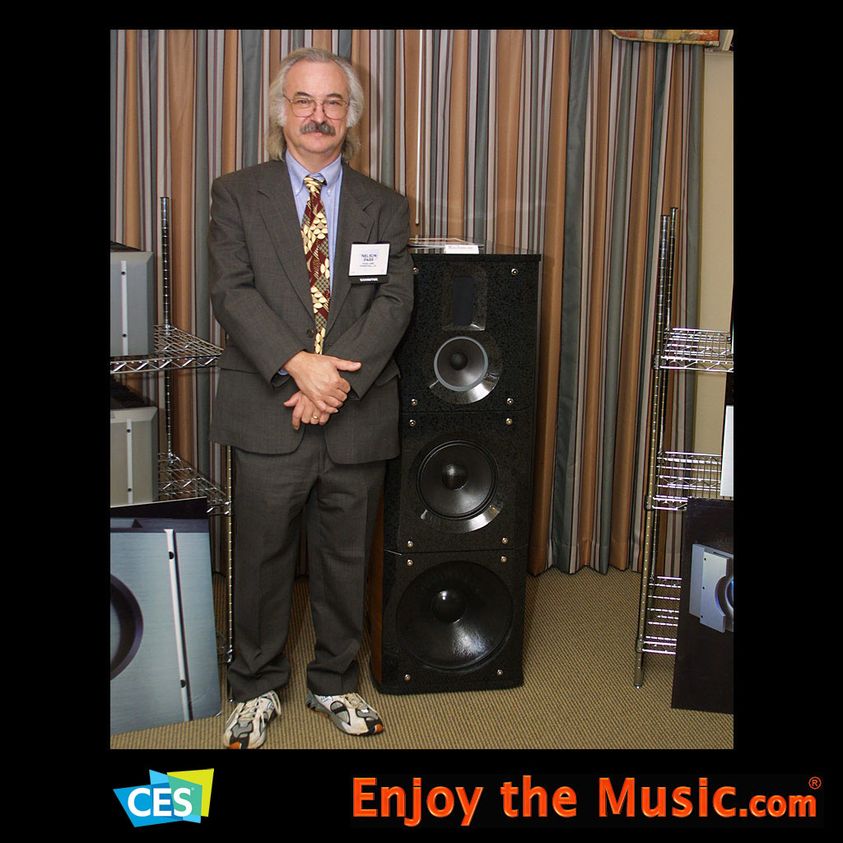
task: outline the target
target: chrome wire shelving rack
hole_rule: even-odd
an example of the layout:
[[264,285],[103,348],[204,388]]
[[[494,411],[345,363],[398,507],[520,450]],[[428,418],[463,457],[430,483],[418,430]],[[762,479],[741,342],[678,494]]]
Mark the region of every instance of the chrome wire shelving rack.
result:
[[113,357],[110,364],[111,374],[152,373],[213,366],[222,352],[221,348],[205,340],[188,333],[170,324],[163,324],[154,326],[154,346],[151,354],[143,357]]
[[721,498],[720,489],[722,460],[720,454],[709,454],[678,452],[660,452],[656,459],[656,480],[651,502],[652,507],[657,510],[680,511],[686,509],[689,497],[702,498]]
[[162,374],[164,378],[164,423],[166,447],[158,456],[158,500],[207,498],[207,515],[222,517],[221,537],[226,586],[224,642],[220,648],[223,660],[227,663],[233,658],[233,563],[232,464],[230,447],[223,447],[224,473],[225,479],[222,485],[216,483],[175,452],[173,444],[173,416],[172,375],[177,371],[214,368],[223,349],[208,341],[178,328],[171,323],[170,242],[170,197],[160,197],[161,227],[161,281],[163,301],[163,323],[153,327],[153,351],[147,356],[117,356],[110,359],[111,375]]
[[158,484],[159,500],[169,500],[183,498],[207,497],[208,514],[229,516],[231,512],[231,491],[213,482],[174,451],[173,443],[172,372],[214,367],[223,349],[171,324],[170,250],[169,245],[170,197],[161,197],[161,263],[162,271],[163,323],[153,327],[153,348],[150,354],[142,356],[115,356],[110,359],[110,371],[112,375],[147,374],[160,373],[164,374],[164,428],[167,446],[158,456]]
[[676,655],[681,578],[656,575],[656,567],[660,514],[685,511],[690,498],[724,499],[721,493],[721,455],[668,451],[664,449],[667,400],[667,376],[671,371],[729,373],[734,371],[732,335],[723,332],[670,326],[671,304],[674,268],[677,209],[673,207],[669,215],[662,215],[659,246],[652,395],[645,508],[643,560],[636,642],[634,685],[640,688],[644,679],[644,654]]
[[189,463],[174,452],[172,441],[172,386],[168,375],[176,371],[213,367],[222,351],[220,347],[169,324],[163,324],[154,326],[154,346],[151,354],[143,357],[112,357],[110,363],[111,375],[164,373],[165,377],[164,387],[166,450],[158,455],[159,475],[158,491],[160,500],[199,497],[206,497],[208,501],[208,512],[212,515],[230,515],[230,497],[224,489],[206,477]]
[[642,652],[666,655],[675,655],[678,625],[681,578],[661,576],[649,579],[647,589],[647,621],[641,643]]
[[717,372],[728,373],[734,370],[731,335],[723,332],[686,328],[672,328],[667,330],[663,342],[659,361],[660,369],[705,372]]

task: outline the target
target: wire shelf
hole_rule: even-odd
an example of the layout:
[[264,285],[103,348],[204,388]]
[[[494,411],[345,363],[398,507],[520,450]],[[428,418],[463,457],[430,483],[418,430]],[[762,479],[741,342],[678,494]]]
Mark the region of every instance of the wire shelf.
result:
[[663,452],[657,456],[655,493],[652,498],[652,509],[678,511],[686,508],[689,498],[720,498],[722,459],[720,455],[673,452]]
[[729,373],[734,371],[734,366],[731,335],[723,332],[689,328],[673,328],[666,331],[658,366],[664,369],[672,369]]
[[155,372],[193,368],[202,368],[215,365],[217,359],[222,353],[222,348],[171,325],[157,325],[154,329],[154,352],[147,357],[111,357],[111,374],[147,372]]
[[653,578],[648,585],[647,598],[646,626],[642,643],[642,652],[669,655],[676,655],[681,578],[661,576]]
[[208,497],[208,515],[231,515],[231,502],[221,488],[205,477],[189,463],[176,455],[159,453],[159,500],[167,500],[202,497]]

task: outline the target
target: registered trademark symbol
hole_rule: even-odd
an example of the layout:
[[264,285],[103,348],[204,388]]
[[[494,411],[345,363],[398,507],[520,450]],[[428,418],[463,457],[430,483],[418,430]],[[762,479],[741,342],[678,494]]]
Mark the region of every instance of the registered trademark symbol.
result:
[[814,776],[809,779],[808,784],[811,789],[816,790],[822,788],[822,780],[819,776]]

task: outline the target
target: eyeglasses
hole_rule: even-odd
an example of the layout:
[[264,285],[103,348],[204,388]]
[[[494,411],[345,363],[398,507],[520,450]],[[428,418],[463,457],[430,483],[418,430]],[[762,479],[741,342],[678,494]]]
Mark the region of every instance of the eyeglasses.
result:
[[[318,102],[314,98],[300,95],[291,99],[284,94],[284,98],[290,103],[294,115],[298,117],[308,117],[314,113]],[[349,104],[341,98],[332,97],[322,101],[321,104],[323,112],[328,119],[339,119],[343,117],[348,110]]]

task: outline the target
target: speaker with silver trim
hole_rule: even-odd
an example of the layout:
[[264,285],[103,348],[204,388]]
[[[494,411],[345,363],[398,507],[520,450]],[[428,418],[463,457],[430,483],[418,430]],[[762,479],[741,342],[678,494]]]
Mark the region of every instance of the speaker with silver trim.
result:
[[676,708],[729,713],[734,712],[734,502],[729,499],[711,499],[690,497],[683,517],[680,573],[681,583],[671,705]]

